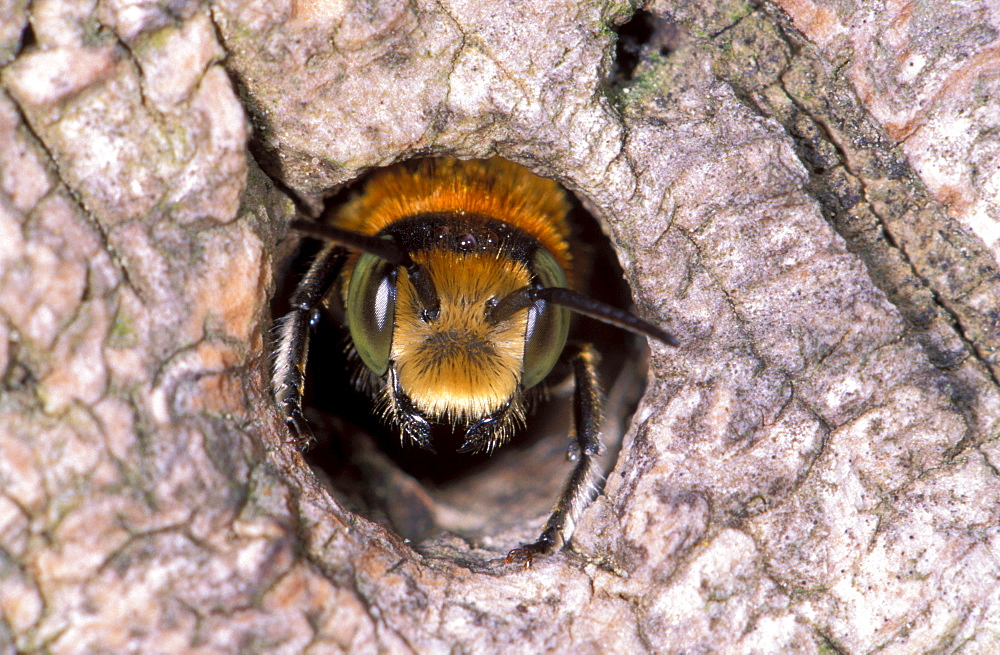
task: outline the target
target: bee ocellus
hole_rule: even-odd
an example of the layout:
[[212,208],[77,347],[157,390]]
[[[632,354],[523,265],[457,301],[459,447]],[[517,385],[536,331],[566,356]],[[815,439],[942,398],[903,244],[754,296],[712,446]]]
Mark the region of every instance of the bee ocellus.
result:
[[310,328],[332,287],[337,286],[351,342],[363,366],[363,385],[382,407],[386,422],[397,427],[404,440],[433,452],[432,424],[449,424],[465,434],[459,452],[491,451],[502,445],[525,420],[526,393],[541,384],[567,350],[575,380],[574,408],[575,466],[538,541],[510,551],[507,560],[525,561],[561,548],[570,537],[578,517],[595,492],[596,457],[600,451],[601,395],[595,368],[595,354],[589,345],[567,348],[570,312],[577,312],[675,346],[672,335],[630,314],[572,291],[573,267],[567,200],[559,185],[505,160],[469,161],[436,159],[398,165],[375,174],[361,192],[319,224],[295,219],[290,227],[326,242],[291,298],[291,311],[280,321],[272,384],[279,407],[297,443],[311,442],[313,436],[301,410]]

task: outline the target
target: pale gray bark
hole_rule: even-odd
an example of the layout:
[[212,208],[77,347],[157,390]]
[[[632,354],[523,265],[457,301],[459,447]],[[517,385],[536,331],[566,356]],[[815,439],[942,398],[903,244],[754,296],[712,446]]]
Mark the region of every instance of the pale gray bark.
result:
[[[85,652],[509,651],[716,652],[996,650],[999,615],[997,439],[1000,428],[995,156],[998,18],[987,2],[948,6],[948,21],[869,1],[766,4],[662,2],[647,7],[653,32],[634,69],[613,74],[614,32],[636,8],[599,2],[222,2],[161,4],[9,3],[0,22],[0,372],[0,642],[21,651]],[[466,530],[416,545],[349,511],[286,440],[267,388],[269,305],[294,194],[308,207],[370,168],[427,154],[507,157],[566,184],[599,219],[616,245],[639,312],[680,336],[680,349],[651,348],[648,387],[603,494],[585,514],[572,548],[523,570],[489,562],[537,533],[559,481],[510,452],[480,497],[432,495],[406,479],[385,485],[403,491],[407,508]]]

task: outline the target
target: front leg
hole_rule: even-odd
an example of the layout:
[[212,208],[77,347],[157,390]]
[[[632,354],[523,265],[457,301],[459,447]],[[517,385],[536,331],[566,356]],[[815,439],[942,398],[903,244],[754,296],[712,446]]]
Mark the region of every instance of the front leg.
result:
[[575,382],[574,404],[574,426],[577,437],[570,448],[569,455],[576,463],[538,540],[511,550],[506,557],[506,563],[517,562],[529,567],[534,556],[546,555],[561,549],[573,534],[579,517],[598,492],[598,480],[601,474],[598,458],[602,450],[600,430],[602,419],[602,396],[596,369],[597,356],[592,346],[585,343],[571,359]]
[[302,400],[304,389],[305,367],[308,350],[310,322],[308,314],[301,309],[293,309],[278,321],[276,326],[277,344],[272,375],[272,389],[281,414],[293,436],[292,443],[305,446],[315,439],[302,412]]
[[306,274],[299,283],[290,301],[291,310],[276,323],[277,341],[272,374],[272,390],[280,411],[293,436],[291,443],[306,447],[315,439],[304,416],[302,408],[310,333],[311,328],[315,325],[321,305],[337,274],[341,260],[342,250],[335,245],[327,245],[319,252]]

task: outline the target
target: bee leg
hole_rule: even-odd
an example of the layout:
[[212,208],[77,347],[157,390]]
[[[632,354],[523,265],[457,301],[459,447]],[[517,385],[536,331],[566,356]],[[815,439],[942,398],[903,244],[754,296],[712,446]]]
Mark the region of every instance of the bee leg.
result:
[[574,532],[578,518],[597,493],[598,487],[596,482],[600,475],[598,457],[602,451],[600,430],[602,419],[602,395],[596,371],[597,355],[592,346],[586,344],[581,346],[571,361],[575,382],[574,403],[574,423],[576,438],[568,456],[576,463],[538,540],[509,551],[505,561],[530,566],[534,557],[549,554],[562,548]]
[[272,371],[272,390],[280,411],[294,438],[290,442],[304,447],[315,440],[302,411],[306,364],[311,329],[317,322],[320,306],[338,272],[342,250],[333,244],[322,249],[297,287],[290,301],[291,310],[276,323],[277,348]]

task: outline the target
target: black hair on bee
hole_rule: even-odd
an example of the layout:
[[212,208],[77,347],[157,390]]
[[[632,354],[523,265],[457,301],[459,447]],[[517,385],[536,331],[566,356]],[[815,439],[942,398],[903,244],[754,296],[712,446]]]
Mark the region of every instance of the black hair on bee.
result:
[[[379,402],[388,424],[397,426],[403,439],[432,452],[431,424],[448,424],[465,431],[460,452],[491,451],[502,445],[525,419],[525,393],[543,381],[567,349],[570,312],[580,313],[675,347],[675,337],[631,314],[574,292],[574,275],[567,201],[559,185],[505,160],[471,161],[436,159],[391,167],[373,175],[362,191],[319,224],[295,219],[291,228],[326,242],[291,298],[291,311],[280,320],[272,384],[278,405],[297,443],[309,443],[313,436],[301,410],[310,329],[319,310],[336,282],[352,344],[362,364],[365,385]],[[574,347],[570,360],[575,379],[574,422],[576,442],[571,450],[577,462],[538,541],[510,551],[507,560],[529,562],[533,556],[557,551],[571,537],[577,518],[593,497],[600,449],[601,397],[592,346]]]

